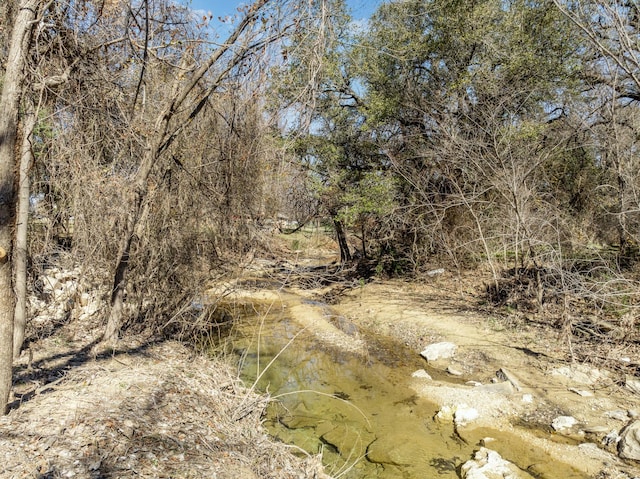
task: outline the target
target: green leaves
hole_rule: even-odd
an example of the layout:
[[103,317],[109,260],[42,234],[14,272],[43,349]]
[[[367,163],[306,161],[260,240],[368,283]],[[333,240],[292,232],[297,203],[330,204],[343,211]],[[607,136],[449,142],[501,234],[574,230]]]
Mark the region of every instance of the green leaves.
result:
[[342,207],[338,214],[338,219],[348,226],[355,226],[367,216],[373,216],[382,217],[393,213],[396,206],[395,198],[396,196],[396,180],[393,176],[377,171],[372,171],[364,174],[359,181],[350,184],[341,196]]

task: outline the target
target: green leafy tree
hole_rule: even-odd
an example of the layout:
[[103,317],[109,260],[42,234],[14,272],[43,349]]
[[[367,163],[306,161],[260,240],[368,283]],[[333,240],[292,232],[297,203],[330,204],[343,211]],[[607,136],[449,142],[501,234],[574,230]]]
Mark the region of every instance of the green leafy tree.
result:
[[[358,43],[359,71],[366,93],[367,121],[396,172],[405,219],[398,224],[406,231],[397,238],[411,238],[415,246],[403,249],[423,255],[438,252],[473,251],[476,244],[485,255],[491,256],[498,247],[518,251],[518,263],[535,253],[530,246],[540,239],[532,236],[547,234],[539,226],[538,211],[540,178],[565,138],[549,124],[563,120],[578,82],[580,64],[575,55],[578,48],[567,22],[548,1],[528,2],[521,1],[503,2],[492,0],[474,2],[414,1],[384,3],[373,17],[369,28]],[[504,217],[513,218],[508,228],[495,228]]]
[[[366,235],[371,234],[369,226],[376,227],[372,219],[377,211],[365,197],[375,195],[375,190],[391,185],[380,172],[386,168],[378,146],[366,124],[366,108],[361,101],[352,44],[354,39],[349,16],[343,1],[330,1],[317,22],[301,31],[303,35],[293,41],[294,46],[286,53],[286,64],[280,69],[275,90],[278,97],[277,107],[295,112],[296,128],[289,136],[300,159],[309,172],[309,179],[324,211],[331,219],[335,228],[342,262],[352,260],[352,254],[348,239],[350,229],[357,226],[361,236],[362,254],[367,255]],[[323,31],[322,35],[311,35],[311,31]],[[387,188],[387,196],[392,196],[391,188]]]

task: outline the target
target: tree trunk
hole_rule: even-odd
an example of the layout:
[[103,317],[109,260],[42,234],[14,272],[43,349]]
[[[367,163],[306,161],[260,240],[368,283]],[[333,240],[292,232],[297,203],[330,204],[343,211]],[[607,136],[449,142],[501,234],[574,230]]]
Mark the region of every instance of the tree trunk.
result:
[[8,55],[9,41],[13,24],[14,3],[10,0],[3,0],[0,4],[0,27],[0,64],[2,64],[7,56]]
[[350,261],[352,259],[345,233],[342,223],[338,219],[333,219],[336,232],[337,239],[340,249],[340,259],[341,263],[345,263]]
[[23,132],[19,172],[17,218],[14,260],[16,305],[14,315],[13,355],[15,359],[19,356],[24,340],[27,315],[26,307],[27,287],[27,247],[30,191],[29,174],[34,159],[32,147],[33,132],[37,118],[33,105],[29,104],[25,109],[23,120]]
[[16,142],[19,110],[27,51],[29,46],[32,28],[39,0],[22,0],[12,31],[9,51],[0,101],[0,278],[0,350],[0,407],[5,413],[11,388],[12,379],[14,295],[12,285],[12,263],[11,256],[13,231],[15,226],[15,198],[14,173],[16,165]]
[[366,232],[365,223],[366,219],[362,219],[361,226],[361,236],[362,252],[362,256],[364,260],[368,259],[366,243],[366,238],[365,236]]
[[130,200],[131,208],[128,215],[125,231],[114,276],[111,300],[111,308],[109,317],[102,340],[113,343],[117,341],[121,327],[124,309],[124,295],[132,245],[135,237],[135,233],[142,209],[142,205],[147,193],[147,183],[153,166],[159,154],[160,141],[148,147],[136,176],[135,187]]
[[623,263],[627,262],[630,251],[629,250],[627,223],[626,198],[625,199],[626,189],[626,183],[622,167],[620,158],[615,159],[616,167],[617,183],[618,189],[617,194],[618,206],[618,222],[617,226],[618,236],[619,255]]

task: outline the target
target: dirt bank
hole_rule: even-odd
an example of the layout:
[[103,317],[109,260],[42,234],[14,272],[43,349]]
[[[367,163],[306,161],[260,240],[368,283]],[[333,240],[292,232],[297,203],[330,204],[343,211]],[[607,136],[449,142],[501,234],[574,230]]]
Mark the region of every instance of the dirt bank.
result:
[[0,419],[1,478],[118,478],[141,477],[203,478],[318,478],[323,477],[319,457],[294,457],[290,447],[273,441],[264,431],[260,420],[268,399],[248,390],[241,384],[233,367],[220,360],[197,355],[176,341],[122,341],[117,350],[100,349],[85,340],[89,333],[71,322],[51,336],[31,345],[34,355],[30,367],[28,353],[22,356],[16,367],[15,399],[10,413]]

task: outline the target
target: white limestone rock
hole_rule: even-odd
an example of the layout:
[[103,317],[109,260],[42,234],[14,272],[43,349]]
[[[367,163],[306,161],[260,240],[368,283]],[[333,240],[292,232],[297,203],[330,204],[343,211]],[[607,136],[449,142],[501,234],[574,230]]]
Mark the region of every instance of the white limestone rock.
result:
[[582,389],[574,388],[573,387],[568,389],[570,391],[583,397],[593,397],[594,395],[591,391]]
[[522,389],[519,381],[513,373],[504,368],[502,368],[496,372],[496,377],[503,381],[507,381],[511,383],[516,391],[521,391]]
[[456,344],[449,342],[441,342],[428,345],[420,354],[428,361],[435,361],[439,359],[445,359],[453,357],[457,348]]
[[600,380],[604,379],[607,375],[598,369],[589,367],[588,365],[578,364],[577,365],[565,366],[553,369],[550,373],[555,376],[565,377],[574,384],[591,385]]
[[419,369],[412,373],[412,377],[415,378],[419,378],[423,379],[432,380],[432,378],[427,371],[423,369]]
[[432,277],[444,274],[445,273],[445,269],[443,268],[439,268],[437,269],[431,270],[426,273],[428,276]]
[[558,416],[553,420],[551,425],[554,430],[558,432],[565,432],[569,430],[579,422],[572,416]]
[[479,418],[480,414],[475,408],[470,407],[466,404],[453,405],[455,406],[448,405],[442,406],[435,416],[434,419],[439,422],[444,423],[449,423],[453,422],[457,427],[463,427]]
[[465,404],[463,404],[456,407],[454,415],[454,422],[456,426],[465,426],[469,423],[474,421],[479,418],[479,412],[474,408],[470,407]]
[[640,419],[632,422],[621,431],[620,440],[618,444],[618,451],[620,458],[627,459],[638,461],[640,461]]
[[441,406],[441,408],[435,415],[434,419],[439,422],[453,422],[454,418],[455,408],[449,405]]
[[489,384],[481,385],[480,387],[481,389],[490,393],[499,394],[503,395],[508,396],[515,393],[515,389],[513,385],[510,381],[503,381]]
[[505,460],[495,451],[482,447],[475,454],[473,459],[466,462],[461,466],[461,475],[462,479],[531,479],[533,476],[523,471],[511,462]]
[[608,411],[604,413],[604,417],[613,419],[624,422],[628,421],[629,417],[630,417],[627,411],[623,410],[619,409],[621,410],[616,410]]

